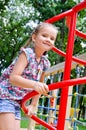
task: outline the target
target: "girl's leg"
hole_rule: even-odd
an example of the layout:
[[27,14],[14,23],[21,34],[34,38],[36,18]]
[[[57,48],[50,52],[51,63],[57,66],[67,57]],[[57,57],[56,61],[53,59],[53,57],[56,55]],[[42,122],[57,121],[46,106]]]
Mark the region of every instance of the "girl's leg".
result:
[[20,120],[15,120],[15,130],[20,130]]
[[15,115],[12,113],[1,113],[0,116],[0,130],[20,130],[20,125],[19,121],[16,121],[15,119]]

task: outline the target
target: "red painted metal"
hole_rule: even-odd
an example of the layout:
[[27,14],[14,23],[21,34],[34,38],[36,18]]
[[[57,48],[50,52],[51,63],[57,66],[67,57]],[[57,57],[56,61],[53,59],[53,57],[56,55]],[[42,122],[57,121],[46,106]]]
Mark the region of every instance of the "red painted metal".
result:
[[82,32],[80,32],[80,31],[76,29],[76,35],[82,38],[86,39],[86,34]]
[[71,16],[72,13],[78,12],[83,9],[86,8],[86,1],[84,1],[75,6],[71,9],[60,14],[48,19],[49,20],[44,21],[47,22],[52,23],[56,22],[61,19],[67,16]]
[[72,8],[74,12],[78,12],[85,8],[86,8],[86,1],[84,1],[80,3]]
[[[68,96],[68,90],[70,86],[78,84],[82,84],[86,83],[86,77],[74,79],[70,79],[71,66],[72,60],[73,60],[84,65],[86,65],[86,61],[84,61],[72,56],[73,55],[74,41],[74,36],[77,35],[83,38],[86,38],[86,34],[85,34],[81,32],[76,29],[76,24],[77,12],[78,12],[83,9],[86,8],[86,0],[84,0],[84,1],[75,6],[71,9],[63,13],[53,17],[45,21],[46,22],[52,23],[57,21],[65,17],[70,15],[70,20],[68,28],[69,28],[68,38],[68,42],[67,46],[66,53],[65,53],[58,49],[54,47],[53,48],[52,50],[56,52],[57,53],[58,53],[64,57],[65,57],[65,66],[64,70],[63,81],[55,83],[48,85],[49,86],[49,90],[53,90],[56,89],[61,88],[62,91],[61,92],[60,106],[58,120],[57,127],[55,128],[51,125],[50,125],[37,117],[34,115],[31,116],[31,118],[39,123],[45,127],[51,130],[64,130],[65,119],[66,113],[67,102]],[[25,104],[27,100],[28,100],[39,93],[35,92],[37,91],[32,91],[32,92],[26,95],[22,101],[22,107],[23,111],[27,114],[28,113],[28,109],[27,109]]]
[[[73,79],[69,80],[71,79],[67,80],[66,80],[59,82],[51,84],[48,85],[50,91],[53,90],[61,88],[64,88],[65,90],[66,86],[72,87],[70,86],[78,84],[82,84],[86,83],[86,77],[82,77],[82,78]],[[28,112],[28,110],[25,104],[26,104],[26,102],[32,98],[32,97],[37,95],[38,93],[35,91],[31,91],[33,92],[29,93],[23,98],[22,103],[22,110],[25,111],[23,112],[27,114]],[[41,124],[41,126],[42,124],[43,126],[42,121],[40,118],[38,121],[38,117],[35,116],[35,115],[31,115],[33,116],[30,118],[35,119],[35,121]],[[49,124],[49,127],[45,127],[47,126],[47,122],[46,124],[45,122],[46,126],[44,127],[49,128],[50,126]],[[51,127],[52,129],[52,126]]]
[[56,128],[42,120],[41,120],[37,117],[34,115],[33,114],[31,118],[37,122],[38,122],[42,125],[50,130],[56,130]]
[[52,23],[53,23],[67,16],[72,14],[72,9],[71,9],[67,11],[53,17],[45,21],[45,22]]
[[[70,27],[68,35],[69,35],[68,38],[68,42],[66,52],[66,57],[65,64],[64,73],[63,80],[71,79],[70,78],[71,69],[72,59],[74,44],[74,37],[75,33],[76,21],[77,14],[75,13],[73,13],[71,17],[70,24],[70,26],[68,27]],[[66,114],[67,104],[68,94],[69,86],[67,86],[61,90],[60,106],[60,108],[58,120],[57,128],[60,130],[64,130],[65,120]]]
[[[53,47],[52,50],[60,55],[64,57],[66,57],[66,53],[55,47]],[[72,60],[80,64],[85,65],[86,65],[86,61],[80,59],[76,57],[72,56]]]
[[[49,91],[61,88],[66,88],[64,87],[69,86],[70,87],[75,85],[78,84],[85,84],[86,82],[86,77],[81,77],[83,78],[78,78],[74,79],[64,80],[59,82],[53,83],[48,85],[49,89]],[[28,99],[29,101],[32,97],[37,95],[38,93],[35,91],[31,91],[33,92],[29,93],[23,98],[22,103],[22,107],[23,111],[27,114],[28,111],[25,105],[25,103],[26,103]]]

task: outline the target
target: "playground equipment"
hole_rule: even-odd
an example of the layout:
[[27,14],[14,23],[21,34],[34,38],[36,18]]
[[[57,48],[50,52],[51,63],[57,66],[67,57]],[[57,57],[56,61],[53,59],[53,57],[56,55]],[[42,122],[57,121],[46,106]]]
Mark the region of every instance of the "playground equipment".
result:
[[[68,23],[69,32],[68,33],[68,41],[67,46],[66,53],[65,53],[58,49],[54,47],[53,48],[52,50],[61,55],[64,57],[65,57],[65,63],[64,70],[63,81],[60,81],[56,83],[49,84],[48,87],[49,85],[49,90],[52,91],[50,90],[55,90],[60,88],[61,89],[61,93],[60,104],[59,111],[58,120],[56,128],[42,120],[37,117],[38,116],[33,115],[30,117],[34,120],[45,127],[51,130],[64,130],[65,122],[66,112],[67,106],[68,92],[70,87],[77,84],[82,84],[86,83],[86,77],[79,78],[75,79],[70,79],[71,66],[72,60],[80,64],[86,65],[86,61],[78,59],[78,58],[71,56],[73,55],[74,41],[74,36],[76,35],[82,38],[86,38],[86,34],[85,34],[81,32],[76,29],[76,23],[77,13],[83,9],[86,8],[86,0],[84,0],[84,1],[75,6],[71,9],[63,13],[53,17],[45,21],[46,22],[52,23],[57,21],[61,19],[66,17],[70,17]],[[22,101],[22,109],[26,114],[28,111],[25,105],[27,100],[28,100],[39,93],[35,92],[37,91],[32,91],[32,92],[26,95]]]
[[[48,97],[43,96],[40,98],[41,102],[40,101],[40,106],[38,106],[38,110],[37,113],[33,112],[40,117],[41,119],[45,119],[47,123],[52,125],[55,126],[56,126],[57,121],[56,123],[55,119],[56,121],[59,113],[59,106],[57,106],[57,100],[61,99],[60,98],[59,93],[59,89],[54,89],[56,90],[50,91],[50,93]],[[69,87],[68,95],[67,108],[66,110],[67,112],[65,120],[65,130],[77,130],[76,127],[77,129],[77,124],[79,125],[86,126],[86,124],[83,123],[78,121],[77,119],[77,115],[79,111],[78,106],[79,108],[79,106],[78,102],[79,104],[78,98],[82,97],[80,96],[86,96],[82,94],[79,94],[78,90],[77,92],[77,88],[74,93],[73,95],[73,87],[71,87],[73,86]],[[55,80],[61,81],[63,70],[64,72],[64,66],[65,62],[61,62],[63,63],[60,63],[51,67],[47,72],[46,70],[45,83],[50,77],[50,83],[53,83],[57,81]],[[75,70],[74,73],[76,74],[76,78],[81,76],[83,75],[84,68],[85,67],[80,64],[75,63],[77,62],[72,62],[72,63],[71,69]],[[33,129],[38,128],[39,130],[43,130],[44,128],[39,124],[35,122],[35,126],[34,124],[34,120],[31,120],[29,117],[29,125],[25,125],[28,127],[28,130],[35,130]],[[75,98],[75,103],[73,107],[74,108],[71,108],[71,104],[72,96],[76,97]],[[83,54],[77,57],[78,58],[82,60],[85,60],[86,54],[86,53]],[[27,118],[22,118],[22,120],[27,120]],[[78,85],[76,85],[76,88],[78,87],[78,89],[79,89]],[[45,102],[47,99],[47,104],[45,104]],[[77,68],[77,72],[76,70]]]

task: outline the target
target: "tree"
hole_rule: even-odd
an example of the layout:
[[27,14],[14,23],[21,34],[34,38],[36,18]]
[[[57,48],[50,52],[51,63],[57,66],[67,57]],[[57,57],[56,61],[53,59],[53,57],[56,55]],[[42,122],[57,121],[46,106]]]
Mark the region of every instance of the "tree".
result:
[[[26,42],[29,37],[29,35],[31,31],[33,28],[33,23],[31,22],[34,17],[34,8],[32,7],[31,6],[28,2],[28,0],[27,2],[21,1],[16,1],[14,0],[14,3],[13,1],[9,1],[8,5],[4,4],[3,5],[3,12],[1,9],[0,26],[0,71],[4,69],[10,64],[17,54],[17,51],[18,53],[20,47]],[[27,4],[28,3],[28,6]],[[33,20],[34,22],[34,19]]]

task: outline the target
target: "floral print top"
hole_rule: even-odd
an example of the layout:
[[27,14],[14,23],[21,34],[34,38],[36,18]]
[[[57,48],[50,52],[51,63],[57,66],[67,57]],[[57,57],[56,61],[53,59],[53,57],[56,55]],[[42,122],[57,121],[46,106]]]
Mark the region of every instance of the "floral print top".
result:
[[[46,56],[43,55],[41,58],[40,62],[38,63],[36,59],[36,54],[35,56],[34,48],[22,48],[20,52],[20,53],[24,52],[26,56],[28,62],[27,66],[24,70],[22,74],[22,78],[23,76],[24,78],[33,80],[38,81],[40,80],[40,77],[43,71],[45,71],[50,67],[50,63]],[[17,100],[21,100],[27,93],[32,91],[32,88],[24,88],[13,86],[9,81],[9,76],[11,72],[12,71],[15,64],[18,58],[18,56],[11,64],[3,73],[0,78],[0,99],[8,99]]]

